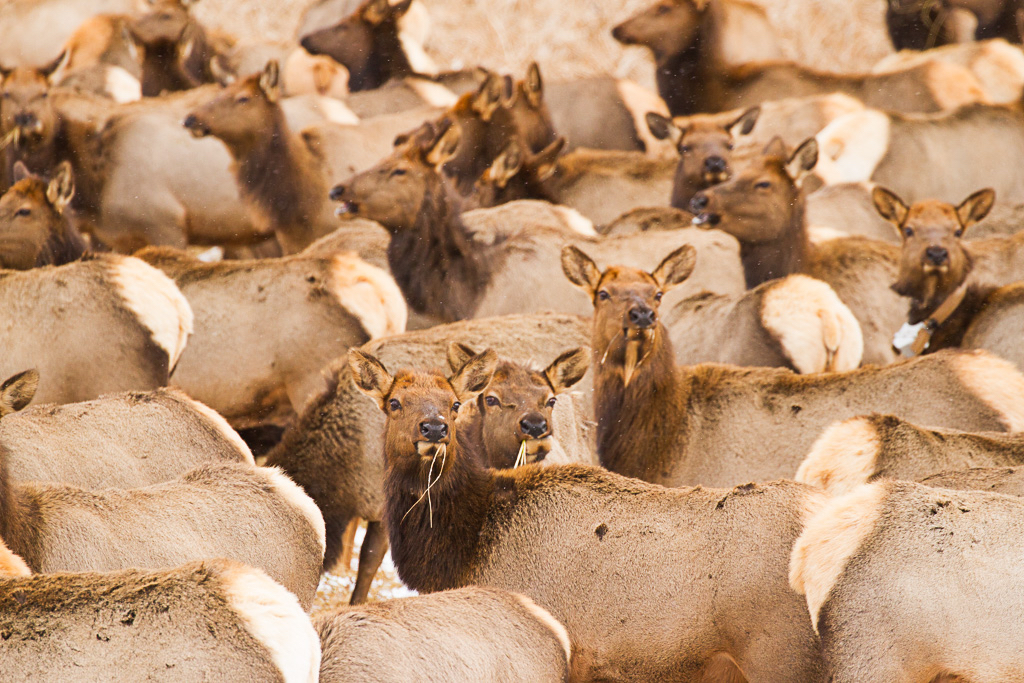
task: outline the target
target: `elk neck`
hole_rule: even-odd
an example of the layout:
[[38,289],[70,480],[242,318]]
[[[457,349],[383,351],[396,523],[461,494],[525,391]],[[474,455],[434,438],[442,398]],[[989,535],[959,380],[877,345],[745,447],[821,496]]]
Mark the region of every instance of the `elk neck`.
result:
[[706,73],[702,58],[702,29],[687,48],[671,55],[656,56],[656,83],[659,93],[665,101],[672,116],[683,116],[698,113],[701,108],[702,100],[699,94],[705,81]]
[[741,243],[740,255],[744,271],[747,289],[751,289],[765,282],[805,271],[812,248],[805,221],[805,212],[806,204],[803,189],[798,189],[792,205],[788,221],[775,239],[753,243]]

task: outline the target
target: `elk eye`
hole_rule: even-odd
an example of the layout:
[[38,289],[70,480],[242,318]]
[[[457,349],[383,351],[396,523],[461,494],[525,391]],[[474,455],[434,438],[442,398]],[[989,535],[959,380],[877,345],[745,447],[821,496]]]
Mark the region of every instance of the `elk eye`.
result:
[[485,399],[485,404],[490,407],[495,407],[499,405],[499,401],[496,397],[492,396],[486,396]]
[[389,407],[391,411],[397,411],[401,409],[401,402],[397,399],[393,398],[389,400]]
[[755,187],[757,189],[768,189],[771,187],[771,183],[767,181],[761,181],[757,183],[756,182]]
[[461,402],[455,401],[452,406],[452,411],[454,412],[458,412],[461,406]]
[[398,168],[400,169],[394,169],[390,174],[391,177],[402,176],[406,175],[406,170],[404,169]]
[[556,405],[556,397],[551,397],[547,402],[547,407],[552,408]]
[[725,147],[728,151],[732,151],[734,148],[734,144],[731,142],[726,142]]
[[47,91],[43,91],[39,96],[41,99],[45,99],[48,98],[49,93]]
[[239,104],[245,104],[249,102],[250,98],[247,96],[241,96],[237,98],[236,99],[236,103]]
[[654,296],[655,301],[659,302],[662,300],[663,296],[663,292],[658,291]]
[[2,96],[5,99],[9,99],[12,97],[12,93],[10,92],[4,92],[3,91]]
[[659,5],[656,11],[657,16],[658,15],[663,15],[669,12],[670,11],[670,7],[666,5]]
[[681,145],[679,148],[680,153],[685,154],[689,153],[692,151],[692,147],[689,145]]
[[19,208],[15,213],[15,215],[20,217],[29,216],[31,213],[30,209],[26,208]]
[[905,237],[912,237],[914,233],[912,229],[910,228],[904,228],[903,232]]
[[605,290],[600,290],[597,296],[599,300],[607,300],[610,298],[610,294]]
[[959,238],[962,236],[963,232],[963,230],[961,229],[959,229],[954,232],[955,237]]

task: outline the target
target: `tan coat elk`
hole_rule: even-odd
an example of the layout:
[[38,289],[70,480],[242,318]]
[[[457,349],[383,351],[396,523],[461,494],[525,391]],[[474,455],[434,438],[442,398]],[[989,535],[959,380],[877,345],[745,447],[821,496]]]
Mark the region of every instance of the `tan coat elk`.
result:
[[[702,676],[737,679],[740,670],[749,682],[777,680],[823,681],[820,660],[804,606],[785,584],[790,545],[807,517],[820,505],[820,493],[788,481],[728,489],[668,490],[593,468],[573,465],[545,468],[533,465],[510,470],[484,470],[477,463],[454,421],[460,403],[472,400],[487,384],[498,360],[491,350],[473,357],[453,376],[407,370],[391,375],[377,359],[354,349],[348,356],[359,385],[387,416],[384,437],[386,520],[394,560],[404,583],[423,593],[475,584],[524,593],[564,624],[573,645],[573,679],[697,681]],[[630,581],[609,581],[626,563],[630,568]],[[630,605],[624,622],[622,605]]]
[[74,193],[74,186],[70,164],[64,162],[59,166],[53,179],[49,181],[30,175],[20,161],[14,165],[14,184],[0,199],[0,268],[23,270],[45,265],[62,265],[82,257],[88,249],[87,243],[70,219],[68,206]]

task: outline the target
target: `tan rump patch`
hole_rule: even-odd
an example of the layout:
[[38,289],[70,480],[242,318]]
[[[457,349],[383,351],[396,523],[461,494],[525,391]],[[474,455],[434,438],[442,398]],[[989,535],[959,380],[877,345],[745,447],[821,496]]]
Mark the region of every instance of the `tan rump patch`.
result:
[[124,103],[141,100],[142,96],[140,81],[124,69],[117,66],[108,65],[104,67],[105,77],[105,83],[104,88],[106,92],[115,102]]
[[828,184],[869,181],[887,151],[890,137],[890,118],[885,114],[875,109],[864,109],[837,118],[822,129],[816,136],[820,152],[814,171]]
[[0,540],[0,577],[5,578],[12,578],[32,575],[31,571],[21,557],[16,554],[8,548],[1,538]]
[[107,257],[112,280],[127,308],[134,313],[141,324],[149,330],[153,341],[167,353],[169,360],[169,370],[173,370],[186,346],[188,336],[193,332],[193,313],[188,302],[172,280],[159,270],[139,259],[127,256],[112,255]]
[[831,496],[843,495],[869,481],[875,473],[875,467],[881,444],[878,434],[870,418],[856,417],[831,424],[813,444],[808,455],[798,469],[794,477],[796,481],[819,487]]
[[295,596],[260,570],[232,562],[231,567],[222,573],[227,604],[236,611],[249,633],[266,648],[286,683],[313,683],[318,682],[321,654],[319,637]]
[[592,237],[597,237],[598,235],[591,220],[582,215],[578,210],[567,206],[557,204],[553,206],[553,211],[562,218],[566,226],[571,230],[581,235]]
[[530,613],[539,621],[553,632],[561,645],[565,653],[567,666],[571,661],[571,642],[565,626],[546,610],[538,605],[528,597],[521,594],[513,594]]
[[863,336],[857,320],[828,284],[805,275],[790,275],[768,288],[763,297],[761,314],[764,327],[779,343],[785,355],[800,373],[853,370],[860,365],[863,352]]
[[277,467],[261,467],[257,469],[286,501],[300,511],[309,521],[314,528],[321,546],[321,558],[325,549],[325,540],[326,536],[325,523],[320,509],[301,487]]
[[282,76],[287,95],[314,94],[341,99],[348,97],[349,71],[345,66],[324,55],[312,55],[299,46],[291,51],[285,59]]
[[998,104],[1014,103],[1021,99],[1024,88],[1024,51],[1002,39],[995,39],[976,43],[978,51],[968,66],[985,89],[991,102]]
[[438,83],[419,78],[411,77],[407,77],[404,82],[427,104],[434,107],[447,108],[451,107],[458,101],[458,96],[452,91],[446,87]]
[[1024,431],[1024,378],[1013,364],[984,351],[978,350],[958,354],[951,358],[951,364],[956,375],[963,385],[980,400],[1000,415],[1000,420],[1010,432]]
[[828,501],[818,514],[807,522],[791,553],[789,579],[790,585],[797,593],[805,595],[813,626],[817,633],[820,610],[853,555],[874,529],[880,516],[882,500],[886,494],[885,484],[880,482],[859,487],[847,495]]
[[222,415],[202,402],[192,398],[180,390],[170,390],[178,397],[198,412],[238,450],[244,462],[255,466],[254,457],[251,450],[238,433],[226,420]]
[[670,113],[666,104],[660,96],[635,82],[627,79],[618,79],[616,83],[621,100],[632,117],[636,134],[645,146],[645,155],[660,158],[674,158],[676,154],[675,145],[670,139],[662,140],[655,138],[651,132],[646,122],[646,115],[650,112],[654,112],[670,118]]
[[358,319],[369,336],[375,338],[404,332],[407,322],[408,312],[404,297],[397,284],[388,272],[367,263],[351,252],[340,252],[331,258],[329,288],[339,304]]

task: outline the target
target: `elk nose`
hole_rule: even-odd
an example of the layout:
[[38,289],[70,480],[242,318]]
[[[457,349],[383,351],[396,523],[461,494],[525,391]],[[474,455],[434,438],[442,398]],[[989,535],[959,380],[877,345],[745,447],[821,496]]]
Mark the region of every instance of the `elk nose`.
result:
[[331,188],[329,195],[330,200],[335,201],[339,201],[344,195],[346,187],[342,184],[338,184]]
[[183,122],[183,127],[190,129],[196,127],[198,123],[198,120],[196,116],[190,113]]
[[704,170],[709,173],[713,173],[718,174],[724,172],[726,169],[726,161],[721,157],[715,155],[704,160]]
[[437,443],[448,437],[448,427],[447,423],[437,418],[434,418],[420,423],[419,428],[421,434],[428,442]]
[[642,329],[648,328],[654,325],[656,317],[654,310],[645,305],[637,305],[630,309],[628,314],[630,323],[636,327]]
[[946,248],[938,246],[929,246],[925,251],[926,258],[934,265],[942,265],[948,261],[948,252]]
[[14,117],[14,121],[15,125],[24,127],[33,125],[35,123],[36,119],[35,115],[30,112],[19,112]]
[[548,431],[548,423],[545,417],[537,413],[531,413],[522,418],[520,422],[520,428],[524,434],[532,438],[542,438]]
[[692,213],[698,214],[707,208],[709,201],[707,195],[701,191],[692,197],[690,203],[690,209]]
[[617,25],[612,30],[612,35],[614,39],[621,42],[624,36],[624,31],[622,25]]

